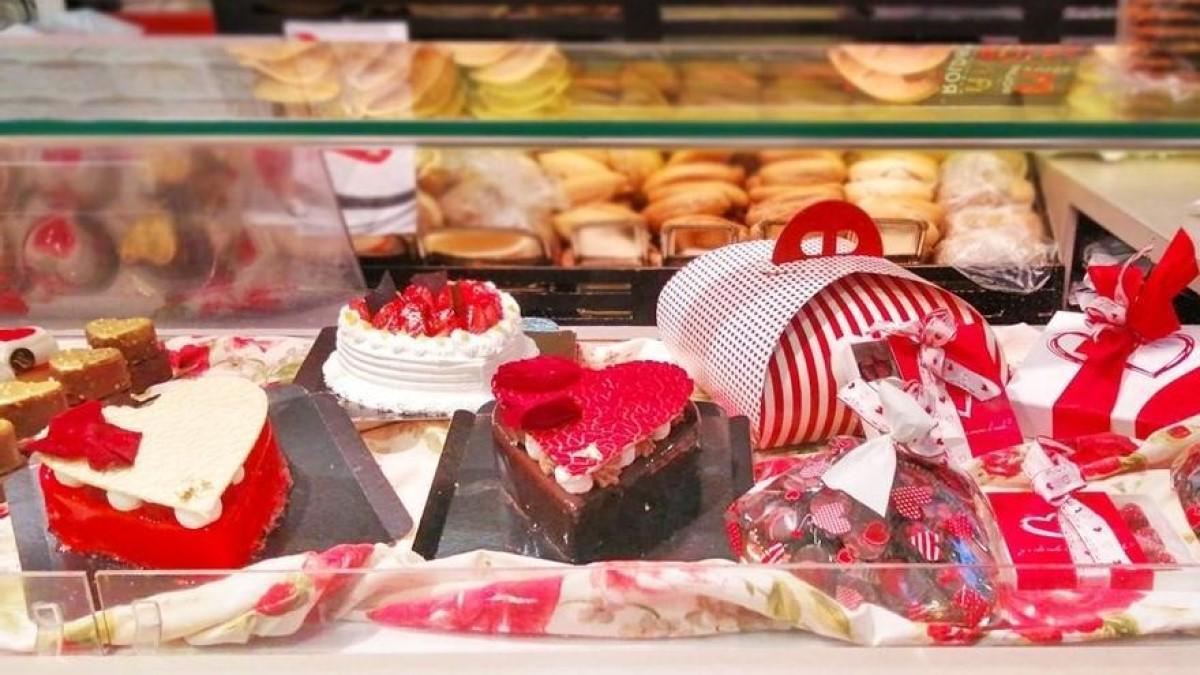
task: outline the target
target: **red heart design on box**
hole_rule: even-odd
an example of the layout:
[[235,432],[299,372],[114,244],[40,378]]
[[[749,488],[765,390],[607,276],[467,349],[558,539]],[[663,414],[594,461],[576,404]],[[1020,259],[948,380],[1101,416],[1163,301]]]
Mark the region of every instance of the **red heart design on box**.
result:
[[[1125,365],[1125,369],[1153,378],[1157,377],[1183,363],[1191,354],[1195,346],[1195,341],[1192,336],[1182,333],[1175,333],[1156,341],[1155,345],[1166,342],[1175,342],[1177,347],[1148,362],[1145,350],[1139,348]],[[1089,335],[1081,331],[1067,331],[1056,335],[1050,340],[1048,345],[1051,352],[1060,358],[1078,364],[1084,363],[1086,359],[1078,351],[1079,346],[1090,339]],[[1142,355],[1140,363],[1138,362],[1140,351]]]
[[[596,370],[579,367],[564,359],[553,357],[538,357],[501,366],[492,383],[498,405],[501,424],[523,429],[555,463],[573,475],[579,475],[606,462],[632,444],[647,438],[657,429],[673,421],[682,411],[693,391],[693,382],[683,369],[672,364],[650,361],[633,361]],[[541,424],[522,425],[522,420],[529,416],[540,417],[549,402],[568,398],[575,403],[578,414],[562,424],[548,428]]]
[[388,149],[340,149],[335,151],[339,154],[365,163],[378,164],[383,162],[390,158],[392,154],[392,150]]

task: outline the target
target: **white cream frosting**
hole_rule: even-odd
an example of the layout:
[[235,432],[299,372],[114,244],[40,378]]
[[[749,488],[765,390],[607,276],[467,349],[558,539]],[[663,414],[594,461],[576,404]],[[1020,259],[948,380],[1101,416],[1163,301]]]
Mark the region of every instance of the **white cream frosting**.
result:
[[175,517],[181,526],[188,529],[200,529],[210,524],[215,522],[221,517],[223,510],[221,501],[217,501],[212,509],[204,513],[200,513],[178,509],[174,509]]
[[133,511],[141,507],[143,504],[142,500],[120,492],[111,490],[106,492],[106,498],[110,506],[117,511],[126,512]]
[[[583,494],[594,488],[594,480],[591,475],[602,466],[598,464],[590,467],[583,474],[572,474],[561,466],[556,466],[553,471],[554,480],[569,494]],[[530,436],[526,436],[523,446],[527,454],[535,461],[540,461],[547,456],[540,445]],[[618,466],[623,469],[636,461],[638,456],[636,442],[625,447],[618,458]],[[585,457],[599,460],[602,456],[598,448],[593,444],[568,454],[577,457]],[[669,435],[673,424],[669,422],[651,431],[650,438],[655,441],[661,441]]]
[[57,481],[64,486],[70,488],[78,488],[83,486],[82,482],[71,477],[59,471],[53,471],[54,476]]
[[459,329],[446,336],[422,338],[375,328],[347,306],[340,311],[337,332],[337,348],[323,366],[325,380],[330,389],[346,400],[380,411],[413,414],[448,414],[459,409],[476,410],[492,398],[490,384],[496,369],[504,363],[536,355],[536,346],[521,331],[519,306],[510,294],[500,292],[503,315],[500,321],[483,333],[475,334]]
[[554,468],[554,477],[557,483],[567,492],[571,494],[582,494],[591,490],[594,485],[594,481],[590,473],[578,474],[570,474],[564,467],[560,466]]

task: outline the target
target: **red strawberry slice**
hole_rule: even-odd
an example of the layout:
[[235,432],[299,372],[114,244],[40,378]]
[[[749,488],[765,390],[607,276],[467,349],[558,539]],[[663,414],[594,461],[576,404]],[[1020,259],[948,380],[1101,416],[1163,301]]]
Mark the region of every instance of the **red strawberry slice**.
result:
[[372,319],[370,310],[365,297],[360,297],[353,300],[349,303],[350,309],[359,315],[364,320],[370,322]]

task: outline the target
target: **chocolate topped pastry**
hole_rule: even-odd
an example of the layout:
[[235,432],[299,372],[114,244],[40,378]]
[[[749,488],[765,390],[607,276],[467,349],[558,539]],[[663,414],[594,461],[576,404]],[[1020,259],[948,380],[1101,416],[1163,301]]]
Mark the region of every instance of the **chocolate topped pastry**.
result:
[[150,319],[142,317],[120,319],[96,319],[85,325],[85,332],[88,344],[94,348],[114,348],[121,352],[127,362],[131,364],[156,357],[160,350],[154,324]]
[[89,400],[98,400],[131,389],[131,379],[126,361],[119,350],[111,348],[99,349],[72,349],[61,351],[50,359],[51,375],[62,384],[66,391],[68,401],[74,404]]
[[6,419],[0,419],[0,476],[10,472],[23,465],[24,459],[19,450],[14,425]]
[[36,382],[12,381],[0,383],[0,417],[11,423],[18,438],[26,438],[34,435],[44,429],[52,417],[68,408],[64,388],[58,381],[48,380]]
[[140,394],[144,392],[150,387],[171,380],[173,376],[173,372],[170,361],[168,352],[165,348],[161,348],[151,357],[128,365],[131,377],[132,389],[135,394]]

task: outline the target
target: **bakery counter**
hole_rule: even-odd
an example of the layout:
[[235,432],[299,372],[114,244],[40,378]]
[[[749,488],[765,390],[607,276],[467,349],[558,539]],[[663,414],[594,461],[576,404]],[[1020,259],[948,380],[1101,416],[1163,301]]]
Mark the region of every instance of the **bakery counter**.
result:
[[[1093,153],[1082,155],[1040,156],[1039,164],[1049,222],[1059,246],[1060,257],[1068,270],[1081,271],[1083,248],[1100,234],[1109,234],[1136,250],[1151,246],[1156,247],[1149,254],[1150,259],[1157,261],[1163,246],[1180,227],[1194,236],[1200,233],[1200,213],[1197,209],[1197,201],[1200,197],[1200,157],[1193,155],[1127,156],[1104,158]],[[1200,292],[1200,282],[1193,282],[1191,289]]]

